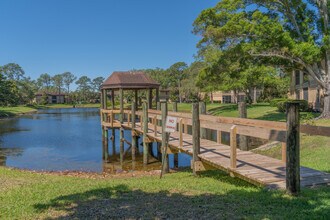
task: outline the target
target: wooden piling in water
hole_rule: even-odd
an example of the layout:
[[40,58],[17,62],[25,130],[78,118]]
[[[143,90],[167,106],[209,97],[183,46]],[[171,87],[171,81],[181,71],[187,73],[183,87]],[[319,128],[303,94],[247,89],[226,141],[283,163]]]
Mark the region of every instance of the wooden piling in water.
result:
[[[248,137],[244,135],[239,135],[239,148],[242,150],[247,151],[248,149]],[[239,102],[238,105],[239,117],[242,118],[247,118],[247,111],[246,102]]]
[[[165,152],[165,148],[167,136],[167,133],[165,132],[165,128],[167,113],[167,102],[165,101],[163,102],[161,102],[161,106],[162,122],[162,154],[166,153]],[[168,156],[166,156],[165,161],[161,161],[164,163],[164,172],[167,173],[169,172],[169,163]]]
[[115,128],[112,127],[111,130],[112,130],[111,134],[112,148],[112,155],[116,155],[116,151],[115,140]]
[[200,129],[199,110],[199,103],[193,103],[192,106],[192,130],[193,154],[193,162],[192,160],[193,174],[197,176],[196,163],[200,161],[200,159],[198,155],[200,154]]
[[131,151],[132,157],[132,161],[135,161],[136,160],[136,156],[137,142],[135,131],[136,113],[136,104],[134,101],[131,106],[131,112],[132,110],[131,119],[132,135],[132,146]]
[[293,195],[297,195],[300,191],[300,132],[299,109],[299,103],[289,102],[286,107],[287,121],[287,125],[286,148],[286,189],[289,194]]
[[148,128],[148,104],[147,102],[143,102],[143,123],[142,121],[143,125],[143,164],[146,165],[148,164],[148,158],[149,148],[149,144],[147,142],[148,136],[147,138]]
[[[122,165],[124,158],[124,130],[121,126],[119,130],[120,136],[119,138],[120,142],[120,162]],[[120,119],[120,124],[123,124],[124,118],[123,107],[124,109],[123,104],[123,89],[120,89]]]
[[[157,142],[157,158],[160,162],[162,160],[162,156],[161,143]],[[157,105],[157,110],[161,111],[159,110],[161,110],[161,103],[158,101],[156,105]],[[161,120],[157,120],[157,126],[161,126]]]
[[[174,168],[178,168],[179,160],[179,155],[178,153],[174,153],[173,156],[173,158]],[[173,102],[173,112],[177,112],[178,110],[177,102]]]
[[105,131],[104,133],[104,137],[105,141],[104,144],[104,160],[107,161],[109,160],[109,149],[108,145],[109,147],[108,142],[108,129],[106,128],[103,130]]

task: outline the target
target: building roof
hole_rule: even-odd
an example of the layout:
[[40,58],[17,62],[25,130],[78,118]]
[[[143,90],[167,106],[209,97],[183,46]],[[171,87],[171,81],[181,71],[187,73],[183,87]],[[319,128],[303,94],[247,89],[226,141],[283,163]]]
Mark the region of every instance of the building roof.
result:
[[60,93],[62,94],[56,93],[47,92],[45,93],[40,92],[35,94],[37,96],[43,96],[45,94],[51,96],[66,96],[67,94]]
[[103,89],[121,89],[119,88],[126,89],[144,89],[155,88],[159,88],[160,84],[155,81],[147,76],[144,72],[140,71],[127,71],[125,72],[115,71],[104,81],[101,87]]

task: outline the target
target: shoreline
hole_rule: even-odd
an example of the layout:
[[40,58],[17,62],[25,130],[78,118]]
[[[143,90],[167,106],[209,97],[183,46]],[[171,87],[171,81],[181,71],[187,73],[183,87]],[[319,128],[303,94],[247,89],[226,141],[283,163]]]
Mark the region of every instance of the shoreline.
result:
[[75,106],[75,107],[72,105],[62,105],[58,106],[54,105],[55,106],[42,106],[34,108],[33,107],[25,106],[5,107],[0,107],[0,120],[10,119],[13,118],[18,117],[23,115],[27,115],[36,113],[40,110],[51,109],[61,109],[80,108],[101,108],[98,106],[89,106],[91,105],[83,106]]
[[[40,175],[61,176],[74,177],[86,179],[118,179],[133,178],[151,176],[159,176],[161,172],[161,170],[150,170],[146,171],[140,170],[132,170],[128,171],[122,170],[115,173],[100,172],[84,171],[73,170],[55,171],[51,171],[33,170],[21,168],[4,166],[0,166],[0,168],[8,170],[17,171],[25,173],[40,174]],[[171,169],[170,173],[174,173],[177,171]]]

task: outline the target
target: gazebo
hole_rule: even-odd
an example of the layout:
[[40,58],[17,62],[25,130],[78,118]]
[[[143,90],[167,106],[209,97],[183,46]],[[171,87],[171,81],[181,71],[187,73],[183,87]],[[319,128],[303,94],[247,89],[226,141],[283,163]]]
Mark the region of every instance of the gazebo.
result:
[[[159,90],[160,84],[156,82],[145,74],[144,72],[140,71],[125,71],[127,72],[116,71],[111,74],[104,82],[101,87],[101,109],[108,109],[107,102],[107,97],[110,97],[111,103],[111,109],[115,109],[115,91],[119,92],[120,110],[124,110],[123,109],[124,90],[129,90],[134,91],[134,100],[138,109],[138,91],[147,91],[147,98],[148,106],[151,110],[152,106],[152,98],[153,90],[155,90],[155,102],[159,102]],[[110,96],[107,95],[110,93]]]
[[[149,77],[142,71],[134,71],[120,72],[116,71],[111,74],[104,82],[101,86],[101,118],[102,130],[103,152],[103,157],[106,161],[109,159],[108,146],[108,130],[111,129],[111,136],[113,151],[113,155],[115,155],[115,129],[118,128],[120,132],[119,131],[120,147],[120,161],[123,162],[124,148],[124,128],[121,126],[124,121],[124,91],[134,91],[134,97],[132,101],[135,101],[136,110],[138,109],[139,105],[138,99],[139,91],[143,91],[147,93],[146,96],[147,108],[151,109],[153,107],[152,103],[153,99],[153,90],[155,90],[155,97],[154,99],[155,103],[159,101],[159,90],[160,84],[156,82]],[[111,111],[110,115],[119,110],[115,108],[115,97],[119,92],[119,100],[120,104],[119,111],[119,121],[114,122],[115,115],[111,116],[112,123],[107,122],[109,121],[107,114]],[[138,136],[132,137],[132,155],[135,150],[133,146],[136,146]],[[110,99],[111,104],[111,108],[108,108],[108,99]]]

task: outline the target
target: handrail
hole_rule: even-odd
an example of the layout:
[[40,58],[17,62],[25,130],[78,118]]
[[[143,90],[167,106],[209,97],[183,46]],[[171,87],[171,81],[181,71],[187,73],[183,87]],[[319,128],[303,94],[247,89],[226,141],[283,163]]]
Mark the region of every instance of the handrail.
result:
[[[286,130],[286,126],[287,126],[285,122],[278,122],[262,120],[240,118],[228,117],[223,117],[208,115],[200,115],[200,124],[201,128],[205,128],[217,131],[229,132],[232,125],[237,125],[237,134],[262,138],[263,139],[276,140],[281,142],[285,142]],[[304,125],[300,125],[300,132],[309,135],[315,135],[326,136],[330,137],[330,127],[320,126]],[[185,129],[187,125],[192,125],[192,116],[190,113],[176,112],[169,111],[168,114],[170,116],[177,117],[179,120],[182,119],[182,123]],[[149,109],[148,112],[148,118],[152,118],[156,117],[159,121],[161,118],[161,111],[157,110]],[[115,110],[101,109],[101,113],[110,114],[121,114],[120,110]],[[136,116],[142,116],[143,111],[136,111]],[[123,110],[123,114],[131,114],[131,110]]]

